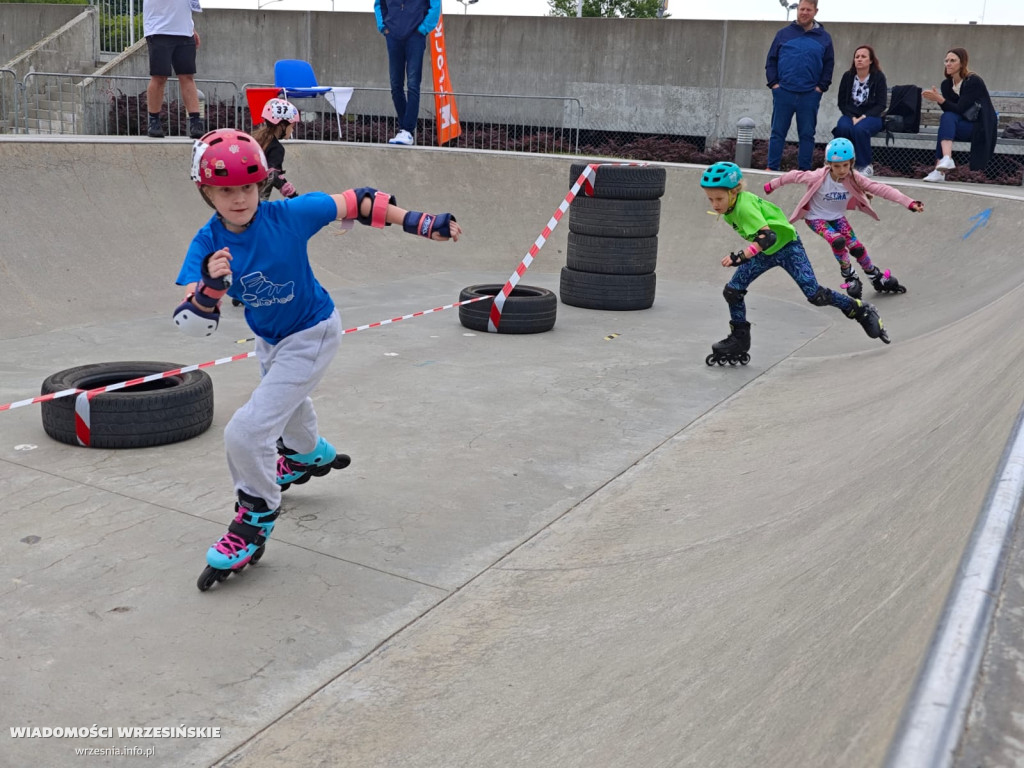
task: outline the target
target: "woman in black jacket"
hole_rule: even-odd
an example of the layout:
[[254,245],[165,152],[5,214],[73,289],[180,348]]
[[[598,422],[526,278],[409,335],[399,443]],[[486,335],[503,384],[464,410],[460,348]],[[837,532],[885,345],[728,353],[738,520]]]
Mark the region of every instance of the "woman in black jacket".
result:
[[968,69],[968,52],[962,48],[951,48],[945,56],[945,78],[941,85],[941,91],[933,87],[922,92],[922,98],[938,103],[943,112],[939,125],[936,155],[937,161],[935,169],[925,177],[925,181],[936,182],[945,181],[945,171],[956,168],[951,156],[953,140],[971,141],[970,158],[970,170],[984,171],[994,154],[998,127],[996,113],[986,86],[982,78]]
[[873,48],[864,44],[855,50],[850,69],[843,74],[838,92],[838,105],[842,115],[832,133],[837,138],[847,138],[853,143],[855,151],[855,169],[865,176],[873,176],[871,138],[883,128],[882,115],[886,107],[887,83]]

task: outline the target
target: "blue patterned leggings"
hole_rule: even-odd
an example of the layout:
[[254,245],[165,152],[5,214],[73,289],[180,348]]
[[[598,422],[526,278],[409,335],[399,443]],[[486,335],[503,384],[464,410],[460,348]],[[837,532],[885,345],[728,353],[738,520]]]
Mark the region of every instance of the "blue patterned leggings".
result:
[[[752,282],[772,267],[781,267],[793,278],[809,301],[819,294],[820,287],[801,241],[797,238],[772,255],[762,253],[743,263],[737,268],[733,277],[727,284],[727,288],[745,292]],[[828,304],[836,307],[848,315],[856,306],[854,301],[844,294],[825,288],[825,299]],[[742,322],[746,320],[745,301],[741,295],[729,302],[730,318],[733,322]]]

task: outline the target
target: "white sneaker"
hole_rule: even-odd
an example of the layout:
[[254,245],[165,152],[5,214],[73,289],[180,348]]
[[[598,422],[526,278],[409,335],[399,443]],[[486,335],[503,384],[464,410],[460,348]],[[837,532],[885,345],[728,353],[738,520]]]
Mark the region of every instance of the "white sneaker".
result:
[[937,170],[953,170],[956,166],[954,162],[950,156],[943,156],[936,166]]
[[945,174],[937,168],[924,177],[923,181],[928,182],[945,182]]
[[869,164],[859,169],[857,169],[859,173],[867,177],[872,177],[874,174],[873,165]]
[[405,130],[399,130],[395,137],[389,140],[389,144],[414,145],[414,138],[412,134]]

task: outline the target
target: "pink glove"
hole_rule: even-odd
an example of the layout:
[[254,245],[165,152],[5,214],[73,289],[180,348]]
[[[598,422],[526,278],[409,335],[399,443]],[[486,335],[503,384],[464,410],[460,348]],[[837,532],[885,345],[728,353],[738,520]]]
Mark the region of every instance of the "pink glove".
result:
[[295,188],[291,182],[285,181],[280,190],[282,194],[286,197],[290,198],[297,197],[298,194]]
[[768,182],[764,184],[764,192],[767,194],[771,194],[773,190],[772,189],[771,184],[772,183]]

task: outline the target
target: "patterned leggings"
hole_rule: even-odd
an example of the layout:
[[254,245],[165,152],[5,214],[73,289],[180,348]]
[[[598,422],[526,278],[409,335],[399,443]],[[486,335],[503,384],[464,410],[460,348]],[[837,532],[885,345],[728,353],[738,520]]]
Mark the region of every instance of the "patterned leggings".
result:
[[[727,283],[727,287],[745,293],[750,284],[769,269],[777,266],[783,268],[796,282],[809,302],[819,295],[820,287],[801,241],[797,238],[772,255],[762,253],[743,263],[738,267],[732,279]],[[828,305],[835,306],[848,316],[856,305],[852,299],[833,290],[823,288],[824,298]],[[746,320],[745,302],[741,294],[729,302],[730,318],[733,322],[742,322]]]
[[[818,219],[805,219],[807,226],[828,242],[842,270],[849,270],[851,265],[849,249],[859,248],[861,252],[855,258],[866,273],[873,273],[873,264],[863,243],[859,241],[848,221],[844,216],[835,220],[829,221]],[[841,247],[837,248],[837,239]]]

